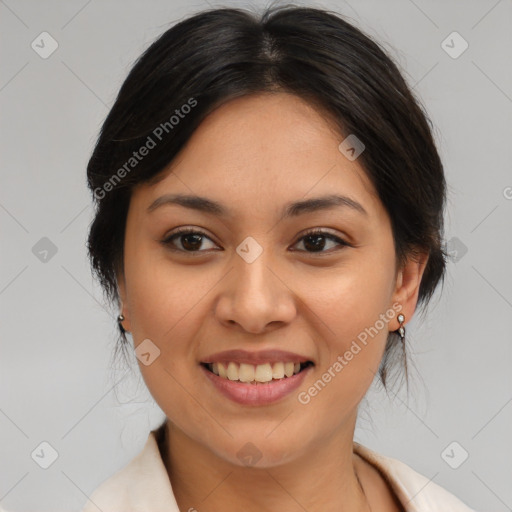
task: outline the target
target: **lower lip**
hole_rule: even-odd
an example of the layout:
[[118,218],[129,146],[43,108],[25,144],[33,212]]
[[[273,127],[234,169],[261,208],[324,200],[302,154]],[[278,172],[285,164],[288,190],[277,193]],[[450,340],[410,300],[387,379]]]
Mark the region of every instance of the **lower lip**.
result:
[[271,381],[267,383],[253,384],[249,384],[238,381],[232,381],[226,378],[220,377],[210,371],[200,364],[200,367],[207,377],[222,394],[228,398],[240,404],[255,406],[269,404],[277,401],[288,395],[300,386],[306,375],[313,367],[309,366],[293,376]]

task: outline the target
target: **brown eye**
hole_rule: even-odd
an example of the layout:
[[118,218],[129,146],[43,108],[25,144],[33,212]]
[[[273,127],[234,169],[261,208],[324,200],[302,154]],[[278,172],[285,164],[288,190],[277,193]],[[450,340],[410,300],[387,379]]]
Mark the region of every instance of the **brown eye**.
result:
[[302,242],[305,248],[305,252],[318,253],[333,252],[331,251],[323,251],[327,244],[326,240],[328,240],[342,246],[349,246],[349,244],[340,238],[328,232],[321,230],[314,230],[309,232],[302,236],[299,242]]
[[[166,237],[161,243],[173,250],[184,252],[204,252],[201,248],[204,242],[204,239],[211,240],[206,234],[200,231],[185,228],[177,231]],[[179,246],[174,242],[178,241]]]
[[[202,253],[207,251],[202,247],[206,240],[213,242],[204,232],[187,228],[181,228],[163,239],[161,243],[170,249],[174,251],[189,253]],[[302,241],[304,248],[299,251],[314,254],[315,253],[329,253],[334,251],[328,250],[324,250],[329,242],[342,247],[351,245],[342,239],[326,231],[320,230],[314,230],[303,235],[295,245]],[[332,249],[328,246],[327,249]]]

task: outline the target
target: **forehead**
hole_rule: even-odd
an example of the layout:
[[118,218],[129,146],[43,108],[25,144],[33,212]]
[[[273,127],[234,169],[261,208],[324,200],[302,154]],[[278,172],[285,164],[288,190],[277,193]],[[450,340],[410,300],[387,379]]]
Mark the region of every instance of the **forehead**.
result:
[[201,123],[180,153],[162,174],[162,179],[155,184],[138,187],[132,198],[149,206],[155,199],[169,192],[207,197],[230,206],[230,212],[252,212],[275,211],[277,207],[285,203],[322,195],[337,194],[356,199],[370,213],[379,209],[380,205],[373,186],[358,162],[347,159],[337,148],[344,138],[328,117],[297,96],[285,93],[264,93],[231,100],[215,110]]

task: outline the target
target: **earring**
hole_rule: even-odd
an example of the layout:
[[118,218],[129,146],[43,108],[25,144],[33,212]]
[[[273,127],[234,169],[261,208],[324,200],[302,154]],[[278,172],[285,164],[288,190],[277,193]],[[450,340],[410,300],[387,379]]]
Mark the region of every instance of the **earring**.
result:
[[404,325],[405,317],[401,312],[397,317],[398,322],[399,320],[400,325],[398,329],[398,332],[401,338],[401,342],[404,343],[405,343],[405,330]]
[[118,324],[120,330],[123,335],[127,332],[122,324],[122,323],[125,319],[124,315],[123,314],[119,314],[117,318]]

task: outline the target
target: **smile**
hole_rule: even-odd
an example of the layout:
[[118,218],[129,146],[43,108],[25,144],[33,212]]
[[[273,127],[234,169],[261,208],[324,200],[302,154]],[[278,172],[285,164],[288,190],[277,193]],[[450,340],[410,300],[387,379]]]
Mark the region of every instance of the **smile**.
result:
[[286,362],[265,363],[256,365],[245,363],[231,362],[202,363],[199,365],[203,373],[216,391],[222,396],[228,398],[235,403],[251,406],[263,406],[276,402],[288,396],[301,385],[309,372],[315,367],[311,360],[300,363]]
[[255,385],[291,377],[300,372],[305,368],[313,364],[310,360],[302,363],[286,362],[282,362],[268,363],[256,365],[231,361],[229,362],[202,363],[208,370],[221,378]]

